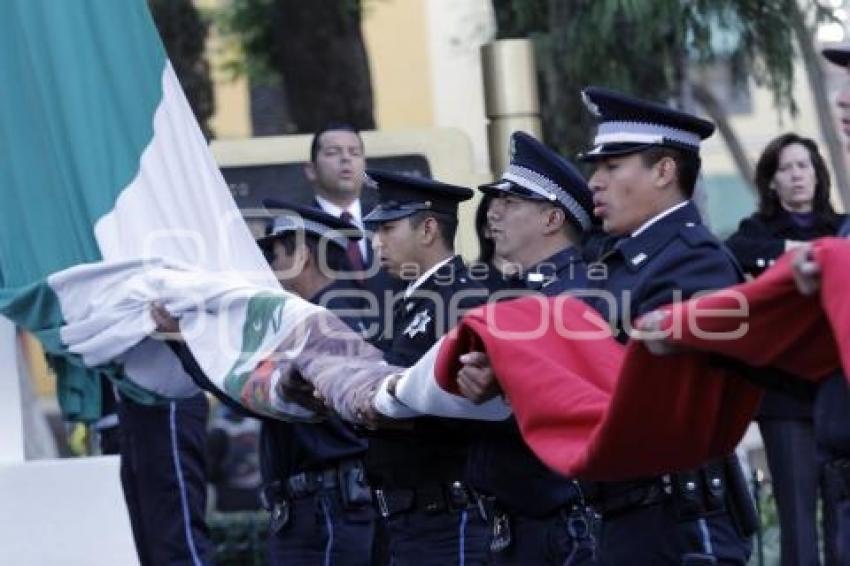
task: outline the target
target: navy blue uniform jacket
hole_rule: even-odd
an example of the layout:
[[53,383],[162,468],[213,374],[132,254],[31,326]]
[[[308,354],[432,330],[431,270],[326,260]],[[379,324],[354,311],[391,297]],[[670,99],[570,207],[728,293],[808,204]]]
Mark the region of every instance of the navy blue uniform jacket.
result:
[[637,236],[609,240],[602,250],[602,255],[588,266],[588,287],[603,292],[602,296],[588,299],[589,303],[618,329],[617,340],[625,344],[629,335],[624,332],[636,318],[666,304],[688,299],[698,292],[724,288],[742,282],[743,276],[740,267],[726,248],[702,223],[696,207],[690,201],[681,208],[660,219]]
[[[426,485],[430,486],[463,479],[469,442],[465,431],[468,423],[445,418],[422,417],[411,420],[412,430],[378,430],[370,438],[371,445],[367,457],[367,472],[373,485],[386,488],[412,488]],[[486,302],[488,290],[471,278],[461,258],[457,256],[432,274],[409,298],[396,302],[394,309],[391,347],[384,353],[387,363],[408,368],[419,360],[443,334],[456,325],[463,312]]]
[[[548,516],[575,500],[579,495],[572,481],[550,470],[535,456],[523,440],[515,420],[512,418],[502,423],[484,424],[477,428],[478,436],[471,447],[468,471],[469,482],[476,489],[488,495],[494,496],[506,511],[533,517],[543,517]],[[552,296],[587,288],[586,267],[577,248],[569,247],[557,253],[525,273],[523,279],[523,289],[529,292]]]

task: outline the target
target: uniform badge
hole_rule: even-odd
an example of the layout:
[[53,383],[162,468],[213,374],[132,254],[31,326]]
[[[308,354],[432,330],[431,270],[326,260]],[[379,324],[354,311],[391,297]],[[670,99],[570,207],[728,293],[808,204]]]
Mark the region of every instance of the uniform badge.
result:
[[403,332],[405,334],[410,338],[414,338],[417,334],[424,333],[432,319],[430,315],[427,311],[421,311],[416,314],[411,322]]
[[648,258],[647,254],[643,252],[642,252],[632,258],[631,260],[632,264],[636,266],[640,264]]

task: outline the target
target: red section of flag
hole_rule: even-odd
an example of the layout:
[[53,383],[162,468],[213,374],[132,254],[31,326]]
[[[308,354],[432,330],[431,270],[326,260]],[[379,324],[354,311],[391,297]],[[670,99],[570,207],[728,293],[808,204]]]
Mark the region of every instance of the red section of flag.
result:
[[[484,307],[469,313],[443,343],[434,372],[442,388],[455,393],[459,354],[474,350],[486,351],[527,443],[545,464],[568,476],[607,480],[632,478],[694,467],[708,459],[731,452],[747,428],[760,400],[760,390],[742,378],[742,368],[717,354],[722,354],[755,366],[772,366],[816,381],[840,367],[839,356],[843,354],[846,368],[850,362],[850,296],[847,292],[847,272],[850,267],[850,242],[832,238],[817,241],[815,253],[824,272],[821,296],[804,297],[795,289],[788,256],[754,281],[667,308],[677,329],[676,343],[701,350],[666,356],[653,356],[637,341],[624,347],[607,335],[577,340],[576,333],[591,333],[604,325],[594,311],[576,299],[567,297],[522,299]],[[717,332],[735,332],[744,321],[749,327],[740,338],[717,340]],[[743,300],[749,306],[745,316],[730,316]]]
[[[698,299],[666,308],[672,315],[667,324],[678,318],[692,323],[678,325],[683,331],[673,340],[686,347],[723,354],[757,367],[768,366],[784,370],[791,374],[816,381],[840,367],[840,352],[850,357],[850,297],[847,293],[847,274],[850,267],[850,244],[846,239],[824,238],[814,243],[816,257],[822,268],[822,293],[807,298],[798,292],[791,271],[793,253],[786,254],[776,264],[757,279]],[[716,312],[731,312],[744,296],[749,313],[745,320],[739,317],[717,316]],[[748,325],[746,334],[740,339],[717,340],[717,334],[735,331],[743,321]],[[835,340],[843,341],[844,346],[840,350]],[[832,324],[838,330],[833,333]]]

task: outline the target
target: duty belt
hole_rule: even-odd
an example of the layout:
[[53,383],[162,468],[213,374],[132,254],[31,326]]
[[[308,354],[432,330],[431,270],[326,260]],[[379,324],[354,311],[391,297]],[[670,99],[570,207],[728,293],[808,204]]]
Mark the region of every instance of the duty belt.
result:
[[651,482],[635,486],[622,492],[611,495],[604,495],[599,499],[592,502],[593,509],[604,517],[616,514],[630,509],[652,505],[670,498],[672,493],[662,479],[660,478]]
[[603,483],[597,498],[591,501],[592,507],[604,517],[621,513],[632,509],[657,504],[668,500],[673,502],[676,507],[677,513],[682,519],[705,516],[724,511],[727,477],[722,459],[707,464],[695,470],[675,473],[636,482],[621,482]]
[[461,481],[454,481],[447,485],[435,484],[418,486],[413,488],[382,488],[374,489],[374,500],[378,511],[382,517],[386,518],[400,513],[417,510],[430,514],[434,514],[472,508],[477,508],[483,518],[486,517],[481,499]]
[[313,494],[322,489],[332,489],[338,487],[339,484],[337,468],[330,468],[321,471],[313,472],[303,472],[289,477],[286,481],[286,489],[289,496],[296,499],[305,497]]

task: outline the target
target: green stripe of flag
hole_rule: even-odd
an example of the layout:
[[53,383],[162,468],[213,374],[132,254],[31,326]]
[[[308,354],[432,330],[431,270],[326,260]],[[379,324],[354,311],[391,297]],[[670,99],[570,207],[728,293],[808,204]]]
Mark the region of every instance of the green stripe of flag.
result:
[[[3,0],[0,4],[0,212],[0,271],[4,288],[0,293],[0,311],[39,336],[48,352],[62,352],[58,331],[62,318],[58,300],[46,283],[46,277],[56,271],[102,258],[94,236],[94,224],[113,209],[118,196],[138,173],[142,154],[153,138],[154,113],[162,98],[162,79],[167,59],[144,0]],[[68,419],[90,420],[100,416],[99,382],[94,374],[77,365],[79,359],[57,360],[59,399]]]
[[136,175],[143,151],[153,136],[153,115],[162,97],[161,83],[166,57],[144,0],[4,0],[0,5],[0,157],[0,206],[3,210],[0,225],[0,268],[7,286],[25,285],[60,269],[101,258],[93,236],[94,223],[113,208],[116,197]]

